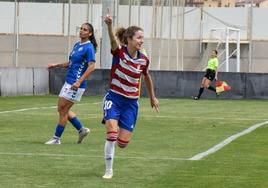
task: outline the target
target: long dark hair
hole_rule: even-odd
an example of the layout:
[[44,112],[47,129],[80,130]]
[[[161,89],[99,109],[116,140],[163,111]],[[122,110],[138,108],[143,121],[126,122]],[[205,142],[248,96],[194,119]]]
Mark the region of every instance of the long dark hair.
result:
[[95,52],[97,52],[97,48],[98,46],[97,42],[95,38],[94,31],[94,27],[89,23],[83,23],[89,27],[89,31],[93,34],[90,36],[89,35],[89,39],[93,45],[94,46]]

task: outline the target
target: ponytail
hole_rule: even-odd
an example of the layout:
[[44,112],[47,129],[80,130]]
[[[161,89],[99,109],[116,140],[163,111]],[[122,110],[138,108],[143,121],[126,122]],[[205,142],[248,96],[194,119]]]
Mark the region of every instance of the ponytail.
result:
[[95,52],[97,52],[97,48],[98,46],[97,42],[93,33],[92,34],[89,38],[89,39],[93,45],[95,50]]
[[118,40],[120,43],[121,44],[125,44],[124,35],[124,34],[126,30],[125,28],[121,27],[120,27],[116,29],[116,31],[115,35]]
[[89,35],[89,39],[92,44],[93,44],[95,51],[96,53],[97,51],[97,49],[98,45],[94,34],[94,30],[93,26],[89,23],[85,23],[89,28],[89,29],[92,34],[90,37]]

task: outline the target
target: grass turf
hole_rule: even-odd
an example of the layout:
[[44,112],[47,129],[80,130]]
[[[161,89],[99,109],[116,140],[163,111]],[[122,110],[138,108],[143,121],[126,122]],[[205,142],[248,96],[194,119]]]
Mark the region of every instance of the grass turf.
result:
[[[69,123],[62,137],[62,146],[49,146],[42,144],[52,136],[58,119],[56,106],[57,102],[57,96],[28,96],[26,97],[0,97],[0,180],[2,188],[17,187],[62,187],[66,188],[81,187],[91,187],[95,188],[108,187],[126,187],[130,188],[151,187],[196,187],[200,188],[229,187],[268,188],[268,140],[267,135],[268,129],[266,125],[236,140],[219,151],[199,161],[193,161],[185,160],[201,152],[205,151],[226,138],[256,123],[265,121],[268,117],[267,105],[268,101],[264,100],[203,100],[197,101],[185,99],[160,99],[160,113],[158,114],[150,107],[148,98],[140,98],[140,105],[139,118],[131,142],[127,148],[123,150],[116,148],[116,158],[114,162],[114,177],[110,180],[102,180],[104,169],[103,150],[105,139],[105,129],[100,123],[102,116],[101,103],[102,97],[83,97],[82,101],[76,105],[72,109],[84,124],[91,129],[91,133],[84,143],[76,145],[77,133]],[[27,109],[20,111],[13,111],[19,109]]]

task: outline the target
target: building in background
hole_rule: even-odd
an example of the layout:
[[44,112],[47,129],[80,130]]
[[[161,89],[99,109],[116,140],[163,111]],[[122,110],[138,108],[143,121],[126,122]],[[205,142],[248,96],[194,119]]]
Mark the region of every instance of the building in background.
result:
[[253,8],[254,7],[260,7],[267,8],[268,6],[268,0],[253,0],[251,3],[251,0],[186,0],[186,6],[191,7],[250,7],[252,3]]
[[236,7],[250,7],[252,3],[253,8],[254,7],[268,7],[268,0],[251,0],[253,1],[249,0],[236,0]]
[[259,3],[259,7],[268,8],[268,0],[265,0]]
[[204,2],[203,6],[206,7],[219,7],[220,5],[220,1],[218,0],[204,0]]
[[221,0],[220,4],[221,2],[220,7],[235,7],[235,0]]
[[202,7],[204,3],[204,1],[202,0],[186,0],[186,5],[184,6],[193,7]]

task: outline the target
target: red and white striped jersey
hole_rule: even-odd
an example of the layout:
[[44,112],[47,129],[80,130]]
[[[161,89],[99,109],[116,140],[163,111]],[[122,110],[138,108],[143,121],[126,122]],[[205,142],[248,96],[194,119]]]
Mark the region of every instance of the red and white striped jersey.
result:
[[110,90],[116,93],[124,96],[128,98],[131,98],[135,99],[139,97],[139,89],[141,74],[142,74],[146,76],[148,74],[149,60],[144,54],[139,51],[138,50],[137,58],[135,59],[131,58],[127,50],[127,47],[123,46],[120,46],[120,47],[113,51],[112,50],[113,58],[111,73],[111,77]]

